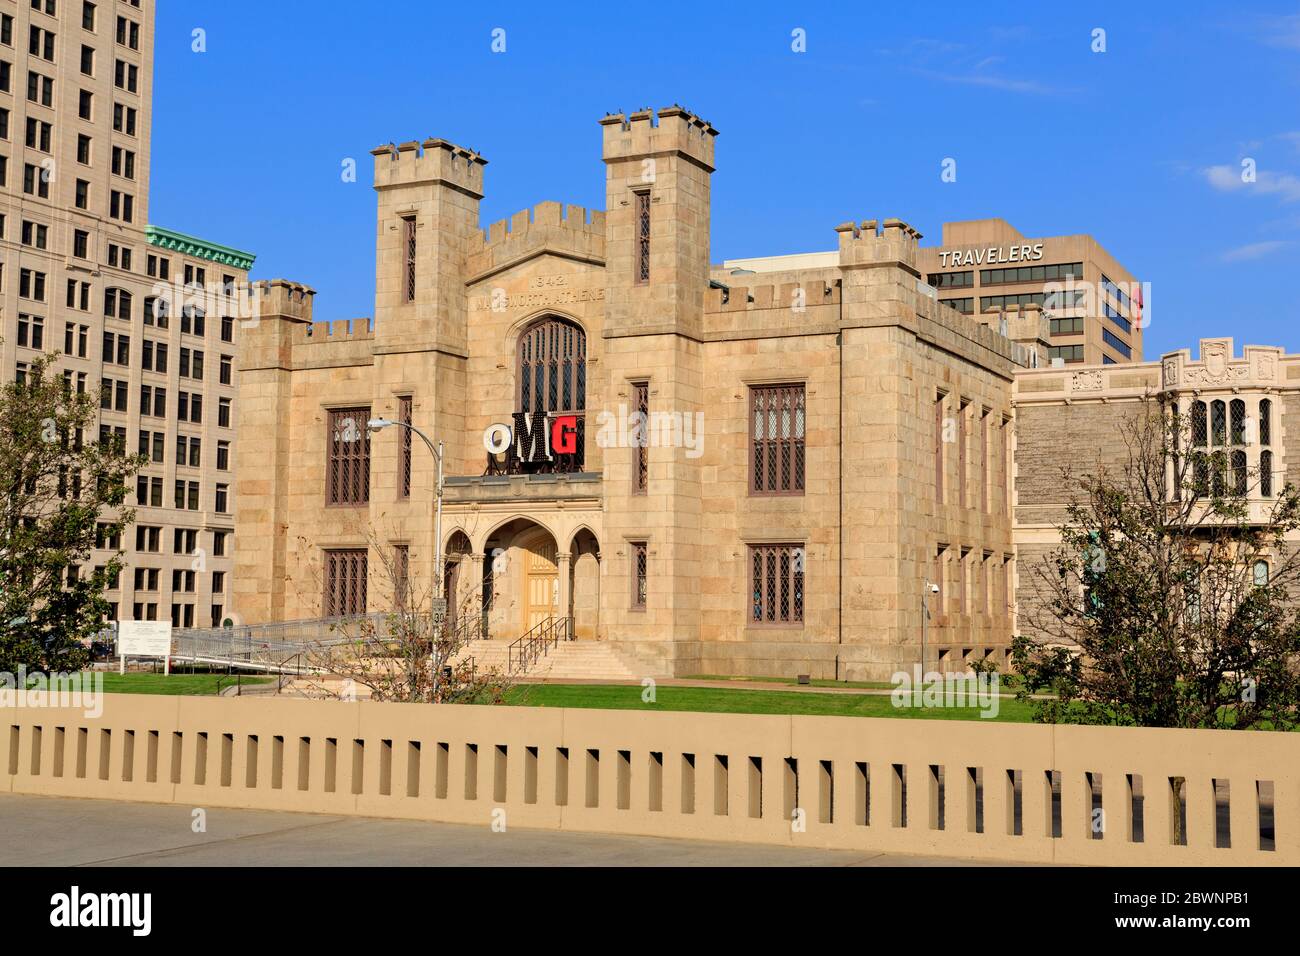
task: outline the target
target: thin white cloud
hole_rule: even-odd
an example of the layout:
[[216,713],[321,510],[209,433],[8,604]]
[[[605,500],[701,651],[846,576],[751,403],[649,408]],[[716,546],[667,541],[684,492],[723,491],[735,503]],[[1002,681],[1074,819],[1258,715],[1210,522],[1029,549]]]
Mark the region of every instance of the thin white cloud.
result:
[[1251,182],[1242,181],[1242,168],[1228,165],[1216,165],[1204,168],[1202,172],[1208,184],[1216,190],[1227,192],[1246,190],[1262,195],[1275,195],[1285,202],[1293,202],[1300,201],[1300,178],[1290,173],[1278,173],[1267,170],[1257,171],[1255,181]]
[[983,73],[964,73],[960,74],[946,73],[928,70],[916,70],[916,74],[941,82],[979,86],[1010,92],[1043,95],[1057,95],[1068,91],[1046,85],[1035,80],[1007,78]]
[[1264,18],[1260,22],[1260,30],[1263,42],[1268,45],[1288,49],[1300,50],[1300,15],[1295,14]]
[[1292,244],[1291,242],[1282,240],[1271,240],[1243,245],[1223,252],[1220,257],[1222,262],[1229,263],[1251,261],[1266,257]]

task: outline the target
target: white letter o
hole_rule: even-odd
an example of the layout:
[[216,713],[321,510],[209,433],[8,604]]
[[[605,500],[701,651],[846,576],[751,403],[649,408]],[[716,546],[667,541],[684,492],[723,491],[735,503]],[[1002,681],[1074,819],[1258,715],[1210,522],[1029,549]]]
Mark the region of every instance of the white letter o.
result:
[[486,428],[483,434],[483,443],[485,448],[489,453],[494,455],[504,453],[510,448],[513,438],[510,427],[502,423],[494,423]]

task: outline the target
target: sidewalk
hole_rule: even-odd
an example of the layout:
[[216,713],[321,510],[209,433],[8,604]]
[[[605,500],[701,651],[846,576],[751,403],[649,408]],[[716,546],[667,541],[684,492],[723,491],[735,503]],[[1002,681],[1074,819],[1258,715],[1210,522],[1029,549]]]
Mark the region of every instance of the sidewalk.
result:
[[826,850],[521,829],[493,832],[486,817],[482,827],[413,821],[213,808],[206,810],[206,833],[192,832],[192,808],[168,805],[0,794],[0,832],[23,835],[0,846],[0,866],[351,866],[374,865],[435,866],[978,866],[970,861],[855,851]]

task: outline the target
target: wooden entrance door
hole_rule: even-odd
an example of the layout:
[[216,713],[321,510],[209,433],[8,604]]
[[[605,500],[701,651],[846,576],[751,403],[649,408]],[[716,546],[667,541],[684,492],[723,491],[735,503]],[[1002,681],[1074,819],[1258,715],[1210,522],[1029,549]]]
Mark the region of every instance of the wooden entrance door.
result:
[[554,542],[548,538],[537,538],[524,546],[523,627],[527,631],[548,617],[558,614],[559,583],[556,557],[557,548]]

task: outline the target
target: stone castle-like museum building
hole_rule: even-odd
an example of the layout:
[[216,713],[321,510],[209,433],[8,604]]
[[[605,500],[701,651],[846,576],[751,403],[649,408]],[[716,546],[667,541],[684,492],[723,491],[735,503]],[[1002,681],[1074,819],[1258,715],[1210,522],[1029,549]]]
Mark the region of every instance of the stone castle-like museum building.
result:
[[[681,107],[602,118],[605,211],[546,202],[481,230],[485,158],[440,139],[375,149],[377,290],[374,322],[313,323],[311,288],[282,280],[261,284],[261,317],[241,330],[233,608],[243,624],[391,609],[396,588],[444,583],[452,614],[482,614],[490,638],[513,641],[547,617],[570,617],[577,640],[601,640],[650,672],[877,678],[917,660],[925,606],[929,663],[955,667],[975,656],[1003,659],[1015,626],[1019,562],[1048,549],[1065,496],[1058,477],[1062,456],[1112,446],[1117,416],[1144,396],[1172,391],[1182,403],[1208,402],[1213,414],[1262,416],[1249,461],[1278,476],[1260,496],[1297,477],[1300,357],[1252,345],[1237,359],[1230,339],[1202,342],[1200,361],[1181,351],[1159,361],[1072,367],[1048,361],[1054,314],[1031,302],[969,316],[939,301],[921,270],[918,232],[897,218],[837,225],[838,251],[757,270],[710,265],[709,236],[715,129]],[[441,568],[435,568],[435,457],[404,429],[366,430],[373,417],[411,423],[446,449]],[[1106,303],[1122,323],[1127,296]]]

